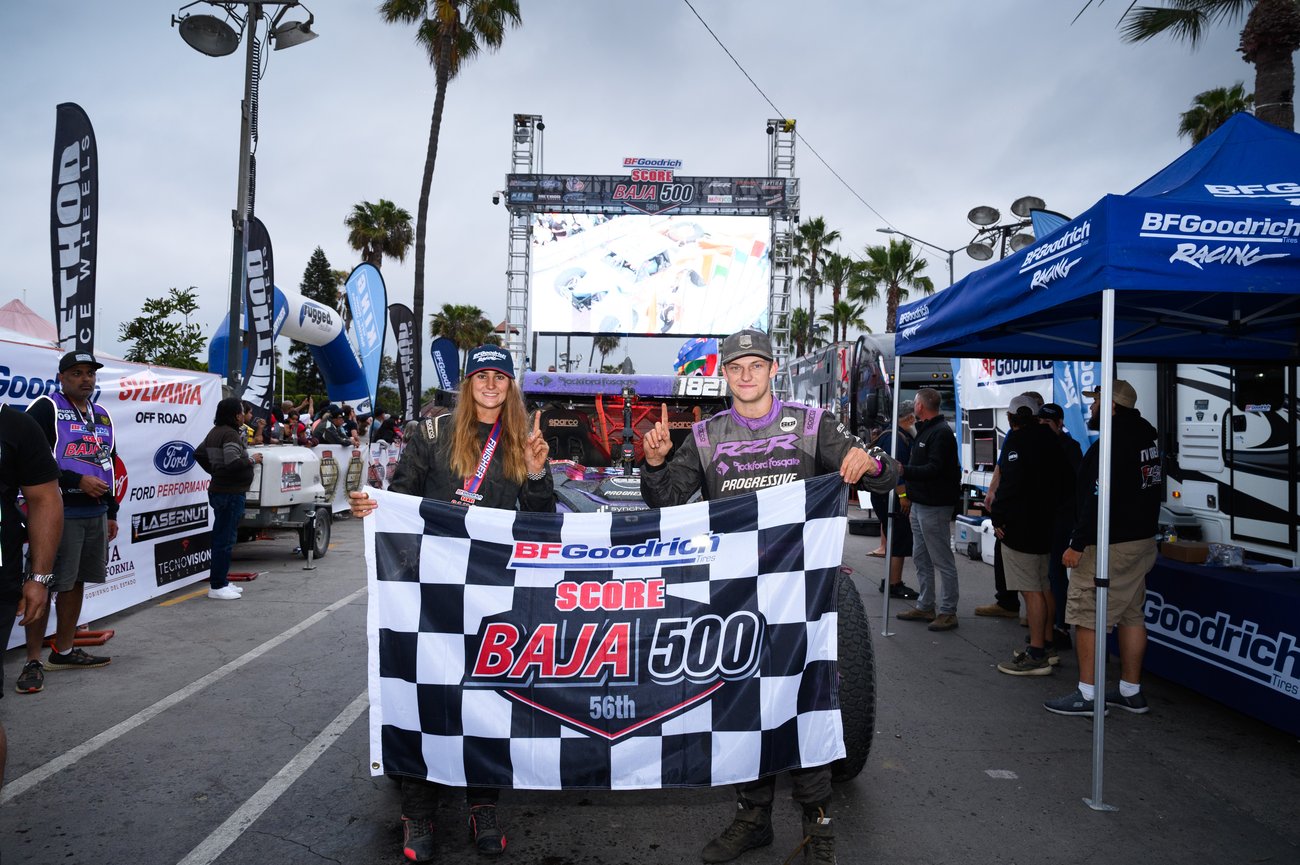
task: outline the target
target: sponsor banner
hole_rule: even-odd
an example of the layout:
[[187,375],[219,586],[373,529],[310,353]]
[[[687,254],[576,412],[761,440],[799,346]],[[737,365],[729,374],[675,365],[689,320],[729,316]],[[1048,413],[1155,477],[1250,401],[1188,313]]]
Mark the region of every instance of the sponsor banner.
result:
[[[460,376],[459,353],[455,344],[450,338],[440,337],[430,342],[430,352],[437,379],[437,387],[445,391],[454,391],[459,385]],[[415,416],[409,414],[407,418]]]
[[490,784],[528,789],[635,789],[731,785],[792,768],[821,766],[844,755],[838,688],[835,589],[846,523],[843,483],[834,474],[747,495],[634,514],[540,514],[473,508],[376,491],[380,506],[367,526],[369,679],[372,774],[406,775],[457,786]]
[[677,165],[627,165],[632,170],[626,175],[508,175],[506,183],[507,203],[513,209],[541,212],[645,213],[650,214],[669,212],[684,214],[742,212],[749,215],[785,214],[798,200],[799,181],[794,179],[729,177],[688,177],[676,175],[680,160],[649,160],[645,162],[672,163]]
[[375,401],[386,333],[385,311],[387,307],[386,290],[380,271],[372,265],[363,263],[354,268],[346,283],[346,290],[351,319],[351,332],[364,373],[364,380],[368,391],[369,405],[357,407],[359,414],[371,410]]
[[201,533],[159,542],[154,547],[154,565],[156,585],[160,587],[210,570],[212,554],[211,542],[212,536],[210,532]]
[[1048,402],[1054,386],[1054,370],[1052,361],[999,358],[962,358],[957,384],[962,410],[991,408],[1005,410],[1015,396],[1028,391],[1036,391]]
[[269,422],[270,418],[275,369],[274,330],[275,297],[272,247],[268,232],[260,219],[254,217],[248,220],[245,235],[245,326],[249,335],[241,398],[252,405],[254,417]]
[[410,419],[416,417],[417,411],[418,390],[413,380],[414,370],[414,338],[416,324],[412,310],[404,304],[390,304],[388,309],[390,321],[396,338],[399,401],[400,405],[395,412],[403,418]]
[[[101,619],[206,576],[206,563],[202,571],[184,573],[186,569],[163,564],[156,546],[185,537],[208,537],[208,475],[194,463],[194,448],[210,430],[215,407],[221,396],[221,380],[216,374],[143,365],[117,360],[100,353],[97,358],[106,365],[98,371],[96,400],[112,416],[116,451],[114,462],[114,494],[119,503],[118,534],[107,550],[107,582],[86,586],[83,615],[86,620]],[[0,399],[22,410],[36,399],[58,390],[55,375],[61,351],[50,347],[4,342],[0,354]],[[24,638],[20,627],[11,632],[9,648],[20,644]],[[159,584],[160,569],[169,581]]]
[[74,103],[58,104],[53,157],[50,232],[54,306],[59,347],[64,351],[93,351],[94,325],[98,211],[98,154],[93,128],[84,110]]

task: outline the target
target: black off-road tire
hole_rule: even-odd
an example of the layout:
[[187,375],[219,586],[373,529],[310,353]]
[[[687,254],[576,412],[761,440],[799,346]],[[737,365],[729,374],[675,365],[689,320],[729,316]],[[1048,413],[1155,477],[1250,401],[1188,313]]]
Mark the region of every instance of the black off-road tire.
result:
[[849,573],[841,571],[837,577],[839,698],[846,750],[846,757],[831,763],[832,781],[837,783],[851,780],[861,772],[867,762],[874,734],[876,707],[876,679],[870,626],[861,596]]
[[328,508],[317,508],[315,512],[314,533],[312,524],[299,529],[300,553],[303,558],[307,558],[309,546],[312,547],[312,558],[317,559],[322,558],[327,554],[331,533],[332,514]]

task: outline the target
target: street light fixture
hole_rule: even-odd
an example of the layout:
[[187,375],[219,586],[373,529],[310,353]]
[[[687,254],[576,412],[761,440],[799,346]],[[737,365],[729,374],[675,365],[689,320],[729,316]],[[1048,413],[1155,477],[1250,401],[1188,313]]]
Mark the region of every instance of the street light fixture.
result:
[[951,250],[935,245],[906,233],[892,228],[877,228],[877,232],[891,235],[896,234],[941,252],[946,256],[947,260],[949,276],[949,286],[953,285],[954,281],[954,257],[956,250]]
[[993,258],[995,251],[1000,251],[999,258],[1005,258],[1009,251],[1016,252],[1032,244],[1035,240],[1034,234],[1021,230],[1032,226],[1032,211],[1046,209],[1045,201],[1035,196],[1024,196],[1012,202],[1011,211],[1018,221],[999,225],[1001,214],[996,208],[983,205],[971,209],[967,216],[968,221],[977,228],[977,233],[966,248],[967,254],[976,261],[987,261]]
[[[303,6],[308,15],[306,22],[282,21],[289,8],[302,6],[300,0],[193,0],[172,16],[172,22],[186,43],[199,52],[214,58],[234,53],[248,30],[245,70],[244,97],[241,108],[239,166],[236,207],[232,214],[233,231],[232,262],[227,343],[227,384],[233,395],[237,395],[242,384],[242,303],[244,292],[247,224],[253,215],[250,194],[253,178],[252,143],[256,136],[257,94],[255,83],[261,76],[261,50],[257,30],[266,7],[280,7],[273,19],[267,21],[266,34],[277,50],[315,39],[317,35],[311,28],[315,16]],[[226,19],[207,14],[180,14],[201,3],[224,12]],[[238,24],[238,30],[230,24],[230,19]],[[242,17],[239,8],[246,10]]]

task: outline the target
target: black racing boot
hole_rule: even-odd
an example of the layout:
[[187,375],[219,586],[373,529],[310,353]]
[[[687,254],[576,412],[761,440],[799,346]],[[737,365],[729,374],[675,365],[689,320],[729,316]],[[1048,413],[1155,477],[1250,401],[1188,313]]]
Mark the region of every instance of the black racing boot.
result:
[[774,837],[771,822],[771,807],[755,805],[740,797],[737,801],[737,811],[733,822],[705,846],[701,854],[703,861],[707,863],[721,863],[733,860],[748,850],[770,845]]
[[810,813],[806,811],[803,816],[802,827],[805,838],[804,845],[804,863],[815,863],[815,865],[836,865],[832,819],[819,807],[815,812]]
[[505,835],[498,823],[496,806],[492,804],[470,806],[468,822],[470,837],[479,853],[488,856],[498,856],[505,852],[507,841]]
[[432,861],[435,852],[433,832],[434,828],[432,819],[423,818],[409,818],[402,816],[401,820],[403,828],[403,851],[405,858],[416,863]]

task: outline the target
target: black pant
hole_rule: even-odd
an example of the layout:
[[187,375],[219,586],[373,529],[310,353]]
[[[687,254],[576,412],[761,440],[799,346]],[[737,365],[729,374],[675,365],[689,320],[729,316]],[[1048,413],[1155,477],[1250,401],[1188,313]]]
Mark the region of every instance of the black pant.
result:
[[[831,796],[831,771],[828,765],[803,769],[791,769],[790,774],[792,785],[791,798],[807,810],[820,808],[828,813]],[[773,802],[776,779],[776,775],[772,775],[737,785],[738,794],[751,804],[762,807],[770,808]]]
[[[431,819],[436,812],[440,785],[426,780],[409,777],[400,777],[402,800],[402,816],[411,819]],[[466,791],[466,804],[471,807],[478,805],[496,805],[500,792],[497,788],[469,787]]]

